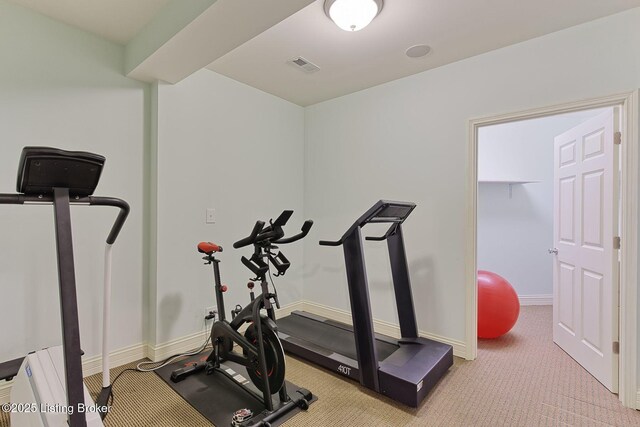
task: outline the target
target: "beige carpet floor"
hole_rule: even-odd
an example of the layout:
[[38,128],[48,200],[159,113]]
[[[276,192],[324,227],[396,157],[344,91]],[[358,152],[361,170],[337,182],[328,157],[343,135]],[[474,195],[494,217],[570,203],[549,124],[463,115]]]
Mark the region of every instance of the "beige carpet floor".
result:
[[[551,307],[535,307],[523,307],[517,324],[511,332],[498,340],[480,340],[478,360],[471,362],[456,359],[455,364],[418,409],[406,408],[325,370],[319,369],[292,358],[288,360],[288,379],[313,391],[320,399],[305,413],[301,413],[286,423],[286,427],[347,426],[640,426],[640,412],[622,407],[616,396],[609,392],[579,365],[552,343],[551,335]],[[115,403],[106,423],[109,427],[183,426],[194,427],[211,425],[177,395],[154,374],[127,372],[118,381],[114,389]],[[100,376],[93,376],[86,380],[91,390],[99,390]],[[8,426],[8,416],[0,413],[0,427]],[[116,375],[122,368],[112,371]]]

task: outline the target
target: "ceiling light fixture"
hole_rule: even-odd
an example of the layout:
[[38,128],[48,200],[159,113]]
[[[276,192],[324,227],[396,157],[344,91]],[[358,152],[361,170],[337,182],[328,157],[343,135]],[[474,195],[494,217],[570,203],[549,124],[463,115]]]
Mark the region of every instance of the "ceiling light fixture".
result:
[[358,31],[367,26],[380,12],[383,6],[383,0],[325,0],[324,7],[325,14],[339,27],[346,31]]

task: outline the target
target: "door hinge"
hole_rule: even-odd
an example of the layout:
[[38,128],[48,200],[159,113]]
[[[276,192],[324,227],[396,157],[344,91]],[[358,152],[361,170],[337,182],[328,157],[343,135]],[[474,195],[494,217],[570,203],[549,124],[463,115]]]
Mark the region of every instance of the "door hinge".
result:
[[613,249],[620,249],[621,247],[621,237],[619,236],[615,236],[613,239]]
[[622,135],[620,131],[614,133],[614,144],[616,145],[620,145],[622,141]]
[[614,341],[612,346],[613,354],[619,354],[619,343],[618,341]]

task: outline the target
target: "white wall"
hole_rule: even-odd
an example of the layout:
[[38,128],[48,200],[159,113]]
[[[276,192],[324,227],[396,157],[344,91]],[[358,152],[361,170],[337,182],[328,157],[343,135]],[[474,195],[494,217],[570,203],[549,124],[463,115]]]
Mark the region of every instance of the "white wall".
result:
[[[317,222],[306,241],[285,249],[294,266],[278,286],[283,304],[304,299],[344,309],[349,308],[341,249],[317,246],[318,238],[337,238],[353,220],[379,198],[415,200],[419,206],[404,226],[420,329],[458,340],[464,340],[464,257],[468,156],[468,119],[632,90],[640,87],[640,9],[636,9],[303,109],[205,70],[174,86],[159,86],[154,94],[146,85],[123,78],[123,48],[0,0],[0,137],[0,191],[12,193],[20,148],[31,143],[100,152],[109,158],[98,192],[123,197],[132,204],[132,214],[119,240],[115,256],[113,349],[142,342],[145,311],[150,313],[146,337],[155,345],[199,330],[204,307],[213,305],[211,272],[199,259],[194,246],[200,240],[216,240],[227,248],[221,256],[223,280],[231,286],[227,306],[246,302],[245,280],[250,276],[238,259],[250,250],[231,250],[232,242],[248,233],[255,219],[274,217],[284,207],[297,210],[289,229],[296,232],[305,217]],[[50,207],[5,207],[0,210],[0,281],[4,306],[0,313],[0,324],[11,325],[11,332],[1,334],[0,360],[17,357],[30,350],[59,342],[59,319],[52,221]],[[99,353],[102,245],[114,215],[109,210],[74,208],[76,254],[81,312],[83,347],[89,356]],[[396,322],[384,247],[367,242],[375,317]],[[205,208],[216,208],[218,221],[215,225],[204,225]],[[152,256],[148,268],[142,252],[147,249]],[[148,275],[149,289],[142,286]]]
[[[312,106],[306,109],[305,214],[317,221],[316,236],[326,238],[338,237],[353,220],[379,198],[414,200],[419,206],[405,224],[405,235],[420,330],[463,341],[465,336],[465,244],[468,170],[468,119],[634,90],[640,86],[640,8],[592,22]],[[305,240],[305,299],[348,310],[348,301],[341,249],[319,247],[315,238]],[[375,285],[372,290],[375,317],[395,322],[393,302],[390,298],[390,274],[386,265],[375,266],[373,261],[368,264]]]
[[[143,310],[142,245],[143,154],[145,137],[145,96],[148,86],[123,77],[123,48],[3,0],[0,0],[0,140],[0,192],[14,193],[19,156],[24,145],[42,145],[95,152],[106,156],[107,160],[96,194],[120,197],[131,203],[131,214],[114,248],[113,330],[112,347],[116,349],[143,342],[142,325]],[[0,362],[22,356],[30,351],[61,343],[57,273],[52,206],[0,206],[0,294],[1,308]],[[109,208],[73,207],[72,212],[82,348],[88,357],[100,354],[100,340],[104,243],[117,211]]]
[[[478,268],[495,272],[506,278],[514,287],[519,296],[549,297],[552,293],[553,277],[552,259],[547,250],[553,246],[553,151],[554,137],[598,114],[602,110],[594,110],[587,112],[574,113],[484,127],[479,129],[478,148],[478,174],[480,183],[478,188],[477,239]],[[482,183],[482,180],[494,180],[498,179],[525,180],[539,181],[528,184],[513,184],[510,198],[508,184]]]
[[[155,288],[156,331],[151,333],[150,340],[161,343],[202,330],[204,308],[215,305],[212,270],[210,266],[205,266],[196,250],[197,242],[210,240],[222,245],[225,251],[220,254],[222,279],[230,288],[226,295],[227,314],[237,304],[245,305],[249,300],[246,284],[251,274],[240,262],[241,255],[251,256],[252,248],[234,250],[231,244],[249,234],[256,220],[274,218],[285,209],[294,209],[295,213],[285,231],[297,234],[303,222],[303,187],[304,111],[298,106],[207,70],[203,70],[175,85],[159,85],[158,91],[157,182],[157,276]],[[281,248],[292,263],[290,271],[275,282],[283,305],[302,298],[302,243],[294,243]],[[216,208],[216,224],[205,224],[206,208]]]

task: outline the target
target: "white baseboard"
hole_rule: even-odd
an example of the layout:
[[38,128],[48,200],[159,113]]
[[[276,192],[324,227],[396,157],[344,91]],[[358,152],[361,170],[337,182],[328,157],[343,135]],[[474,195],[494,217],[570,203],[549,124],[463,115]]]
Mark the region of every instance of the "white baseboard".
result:
[[[297,308],[308,312],[317,315],[351,325],[352,321],[351,313],[347,311],[338,309],[307,301],[303,301],[298,304],[302,308]],[[451,345],[455,356],[464,358],[466,354],[466,347],[465,342],[423,331],[418,331],[421,337],[430,339]],[[395,338],[400,338],[400,327],[389,322],[373,319],[374,329],[377,333],[386,335]]]
[[205,341],[209,335],[209,331],[201,331],[154,346],[147,343],[146,350],[146,357],[153,361],[159,361],[176,354],[181,354],[200,347]]
[[304,306],[305,302],[303,301],[300,301],[293,303],[282,306],[281,307],[280,309],[276,310],[276,318],[284,317],[285,316],[289,315],[293,311],[300,310],[304,310]]
[[553,305],[553,294],[541,294],[539,295],[520,295],[518,296],[521,306],[542,305]]
[[[111,353],[109,357],[109,361],[110,369],[124,365],[143,358],[146,356],[145,351],[145,344],[138,344],[126,348],[117,350]],[[96,374],[102,371],[102,357],[100,355],[89,358],[83,360],[83,376],[85,377]]]
[[636,404],[635,409],[640,410],[640,388],[637,392]]
[[[138,344],[126,348],[117,350],[111,353],[109,361],[111,369],[112,368],[124,365],[141,359],[145,357],[146,346],[142,344]],[[102,357],[100,355],[89,358],[85,358],[82,362],[83,376],[87,377],[95,374],[101,372],[102,368]],[[0,384],[0,403],[5,403],[9,402],[11,387],[14,381],[11,381]]]

